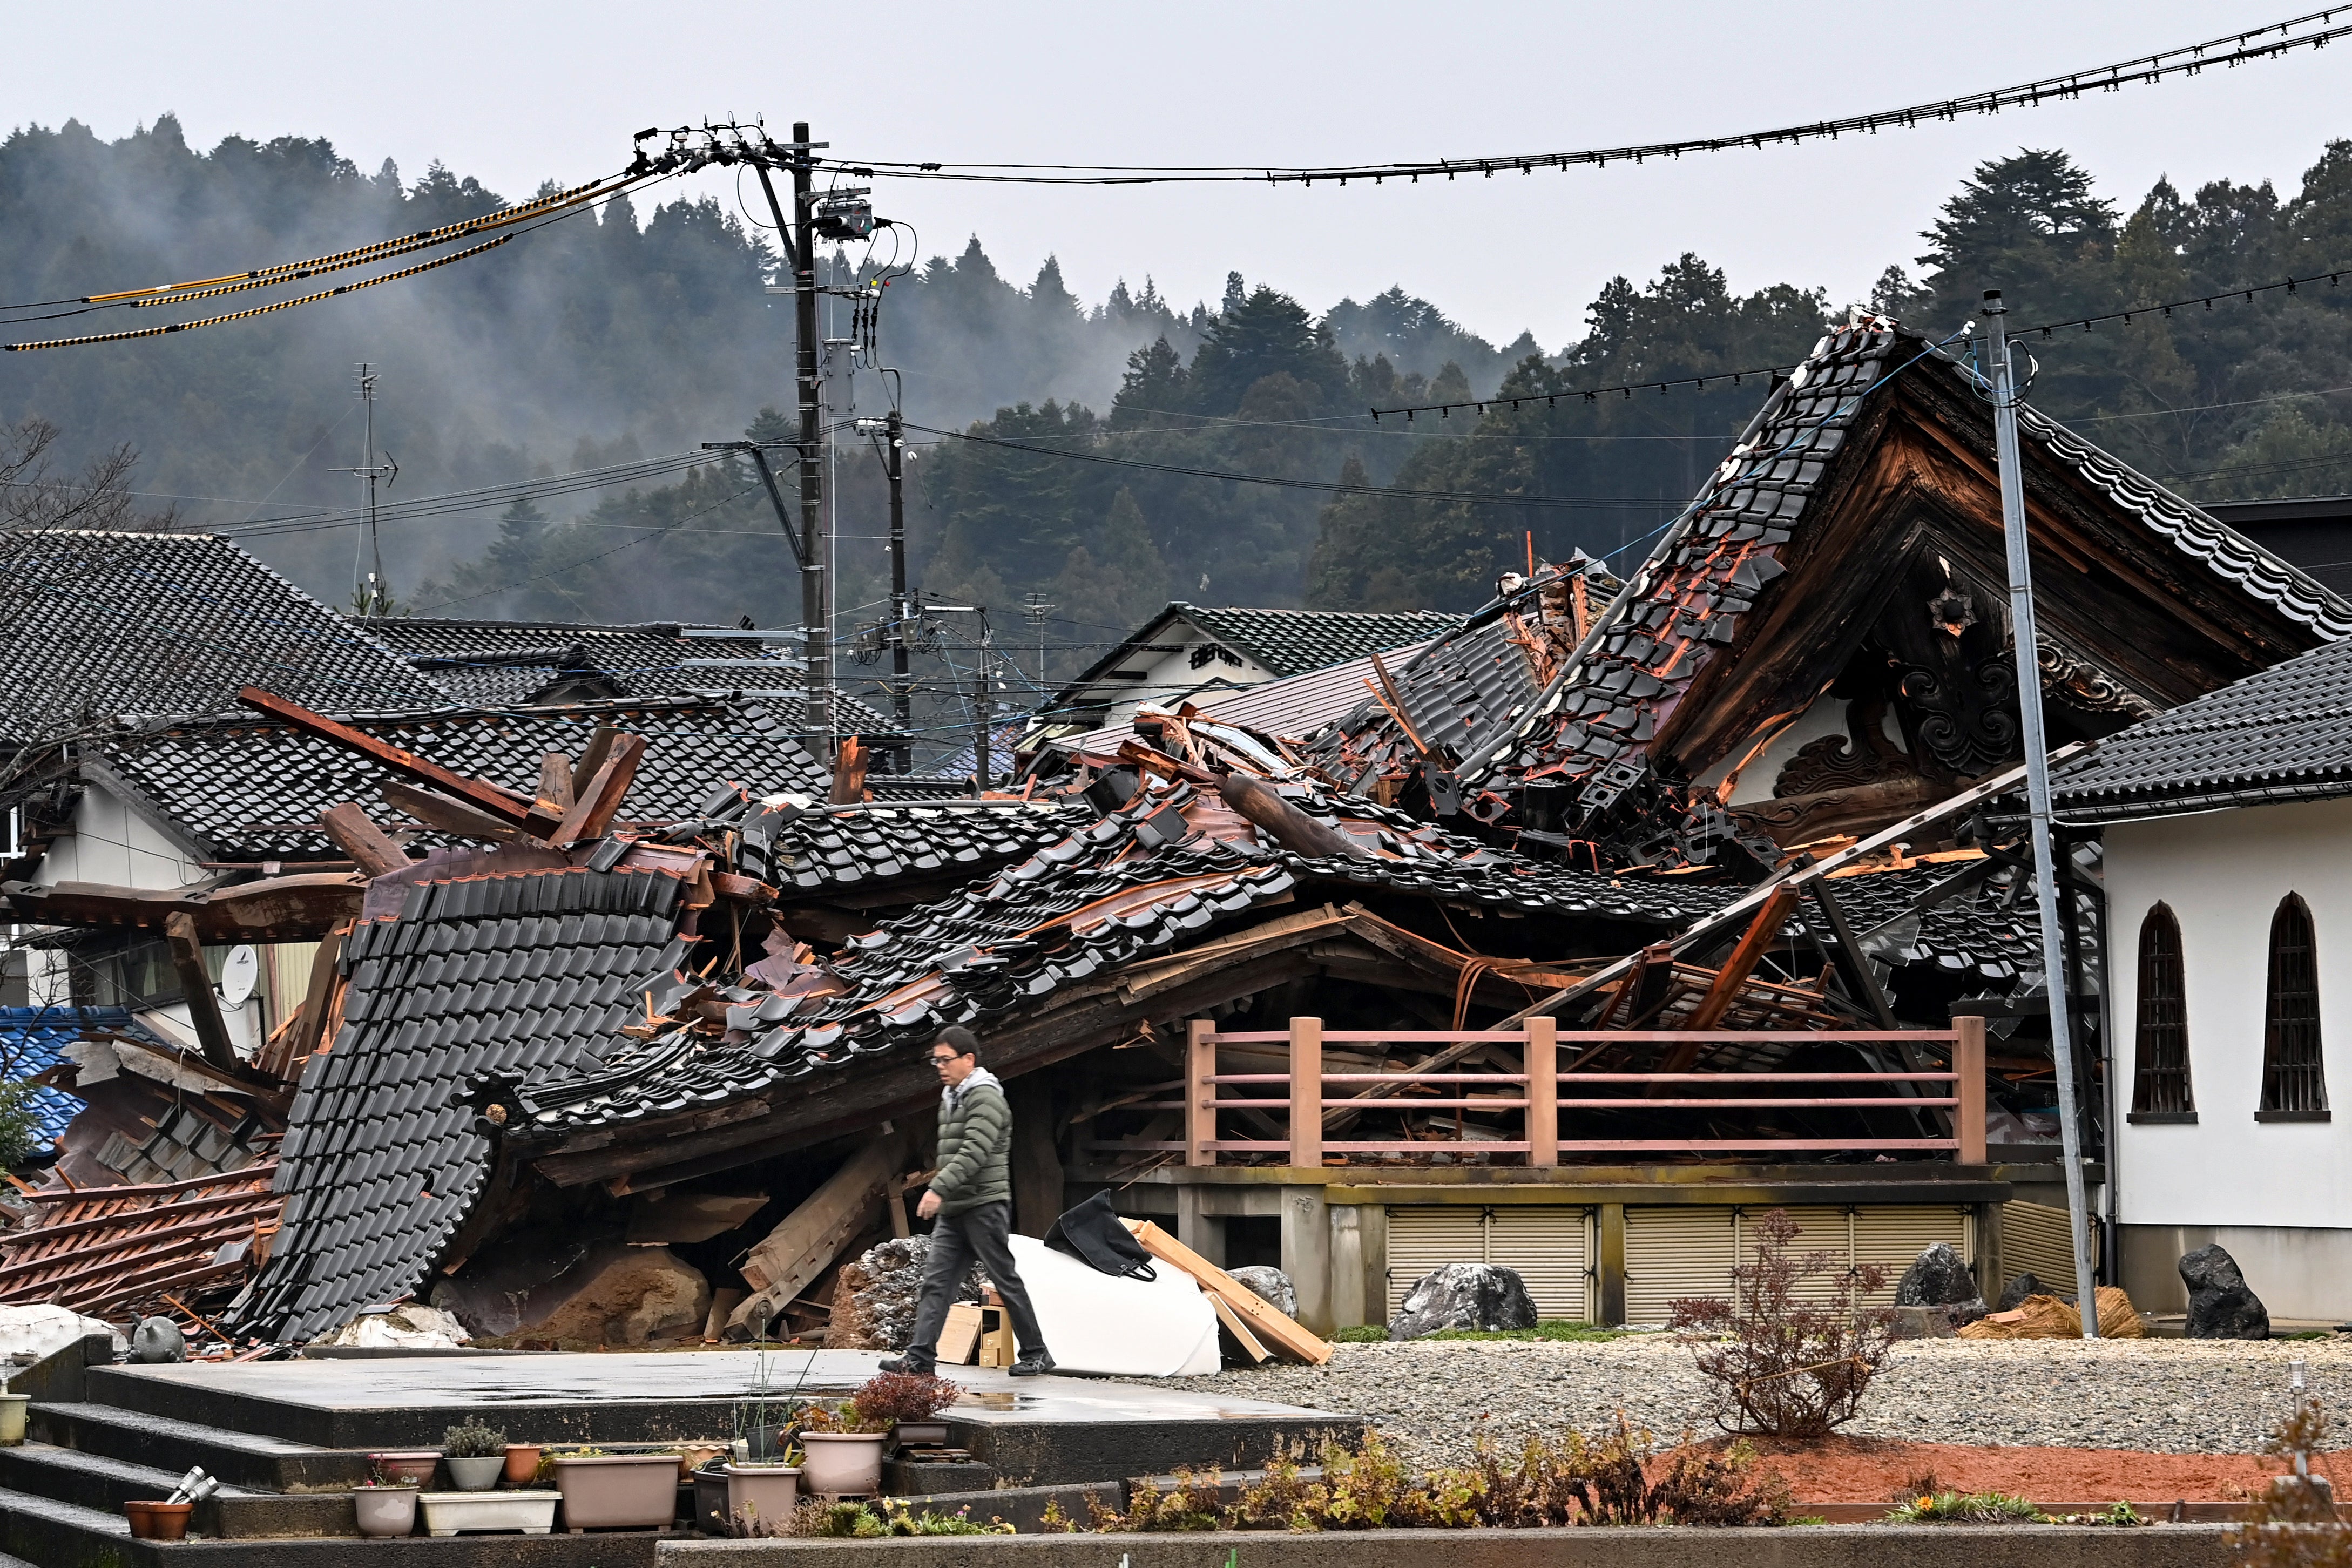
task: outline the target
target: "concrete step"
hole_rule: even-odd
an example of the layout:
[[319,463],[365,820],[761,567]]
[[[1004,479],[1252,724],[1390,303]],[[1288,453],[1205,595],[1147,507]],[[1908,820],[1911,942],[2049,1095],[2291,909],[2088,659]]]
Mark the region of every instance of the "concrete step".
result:
[[367,1478],[368,1459],[364,1451],[321,1448],[274,1436],[247,1433],[90,1402],[35,1402],[28,1408],[28,1434],[42,1442],[90,1454],[171,1470],[174,1479],[190,1466],[200,1466],[228,1486],[255,1491],[298,1492],[345,1488]]
[[0,1549],[39,1568],[86,1568],[89,1564],[111,1563],[128,1565],[135,1559],[128,1522],[119,1510],[110,1514],[71,1502],[0,1488]]
[[168,1499],[184,1473],[29,1440],[20,1446],[0,1448],[0,1488],[70,1503],[105,1512],[119,1513],[123,1501]]

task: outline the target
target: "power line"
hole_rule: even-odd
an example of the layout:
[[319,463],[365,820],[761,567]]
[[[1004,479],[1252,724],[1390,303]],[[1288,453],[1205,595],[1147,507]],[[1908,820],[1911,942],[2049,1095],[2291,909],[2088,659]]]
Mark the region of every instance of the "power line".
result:
[[1338,494],[1371,496],[1460,503],[1556,509],[1647,507],[1654,508],[1673,504],[1650,498],[1517,496],[1505,493],[1409,489],[1263,476],[1116,458],[1102,454],[1037,447],[997,438],[909,424],[906,427],[959,441],[1057,458],[1213,479]]
[[989,183],[1118,185],[1152,184],[1373,182],[1496,174],[1623,163],[1821,140],[1992,112],[2142,83],[2158,83],[2168,76],[2195,75],[2209,67],[2276,58],[2298,48],[2320,48],[2352,27],[2327,26],[2343,8],[2333,8],[2200,43],[2011,86],[1902,108],[1734,135],[1583,150],[1339,166],[1272,168],[1238,165],[1168,166],[1094,164],[962,163],[869,160],[845,165],[852,175]]
[[[1531,403],[1555,407],[1561,399],[1580,399],[1591,405],[1604,395],[1630,399],[1637,393],[1655,391],[1663,395],[1678,386],[1705,391],[1710,383],[1739,384],[1748,377],[1785,378],[1797,367],[1791,364],[1757,367],[1664,379],[1543,393],[1504,395],[1438,404],[1368,410],[1375,424],[1389,416],[1403,415],[1409,423],[1420,413],[1436,413],[1442,420],[1456,411],[1474,410],[1482,416],[1490,406],[1517,409]],[[2085,332],[2108,323],[2130,324],[2137,318],[2149,316],[2169,319],[2177,311],[2200,307],[2210,312],[2216,301],[2252,302],[2255,297],[2283,290],[2292,296],[2306,286],[2337,287],[2347,268],[2263,284],[2226,289],[2164,303],[2141,305],[2017,329],[2012,337],[2021,339],[2035,334],[2049,342],[2059,331],[2082,328]]]

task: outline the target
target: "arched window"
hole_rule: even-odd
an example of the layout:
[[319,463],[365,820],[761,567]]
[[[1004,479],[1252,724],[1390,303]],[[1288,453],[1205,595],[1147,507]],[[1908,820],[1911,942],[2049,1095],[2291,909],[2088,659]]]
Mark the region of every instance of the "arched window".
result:
[[2306,903],[2292,892],[2278,905],[2270,931],[2263,1085],[2258,1121],[2327,1120],[2328,1108],[2324,1074],[2315,946],[2313,921]]
[[2167,903],[2158,902],[2147,913],[2139,935],[2135,1078],[2131,1120],[2135,1121],[2196,1121],[2190,1080],[2181,936],[2178,921]]

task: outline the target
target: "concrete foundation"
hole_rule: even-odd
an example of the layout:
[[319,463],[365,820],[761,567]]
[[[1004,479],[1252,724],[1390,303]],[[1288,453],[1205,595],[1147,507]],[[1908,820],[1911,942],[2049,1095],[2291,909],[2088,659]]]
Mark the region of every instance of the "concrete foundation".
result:
[[2274,1321],[2295,1320],[2331,1324],[2352,1321],[2352,1229],[2278,1226],[2127,1225],[2118,1227],[2121,1284],[2140,1311],[2165,1314],[2186,1312],[2187,1290],[2178,1273],[2178,1260],[2186,1253],[2217,1242],[2230,1253]]

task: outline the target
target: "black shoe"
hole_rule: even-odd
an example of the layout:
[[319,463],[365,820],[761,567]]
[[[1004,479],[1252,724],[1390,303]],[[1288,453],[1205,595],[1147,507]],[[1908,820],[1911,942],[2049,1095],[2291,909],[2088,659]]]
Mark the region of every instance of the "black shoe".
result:
[[884,1358],[878,1363],[878,1371],[887,1373],[912,1373],[918,1375],[935,1375],[936,1364],[933,1361],[919,1359],[910,1354]]
[[1045,1375],[1055,1371],[1056,1364],[1049,1352],[1040,1351],[1034,1354],[1022,1356],[1008,1371],[1010,1375],[1015,1377]]

